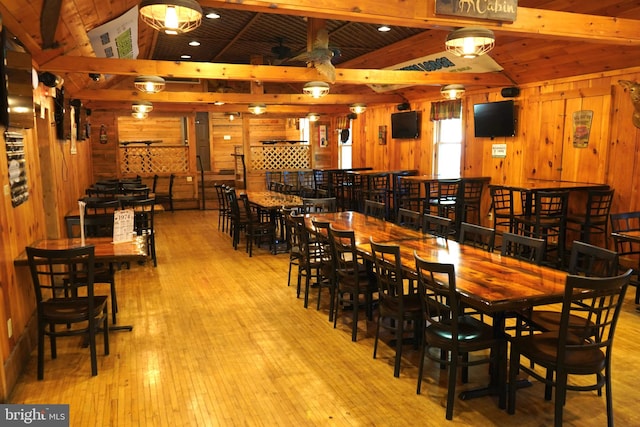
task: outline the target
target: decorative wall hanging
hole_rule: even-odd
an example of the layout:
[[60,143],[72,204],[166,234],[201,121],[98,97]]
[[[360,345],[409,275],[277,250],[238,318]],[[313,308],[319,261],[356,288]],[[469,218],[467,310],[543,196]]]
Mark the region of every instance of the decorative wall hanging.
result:
[[9,181],[12,206],[16,207],[28,200],[28,191],[26,165],[24,147],[23,134],[18,132],[10,132],[8,131],[4,133],[7,157]]
[[623,80],[619,80],[618,83],[626,89],[628,89],[635,111],[632,118],[632,121],[635,127],[640,128],[640,83],[633,81]]
[[380,125],[378,131],[378,143],[381,145],[386,145],[387,141],[387,126],[385,125]]
[[328,145],[327,132],[327,125],[320,125],[318,126],[319,138],[319,143],[320,147],[327,147]]
[[573,146],[576,148],[586,148],[588,144],[592,122],[594,112],[590,110],[575,111],[572,116],[573,122]]

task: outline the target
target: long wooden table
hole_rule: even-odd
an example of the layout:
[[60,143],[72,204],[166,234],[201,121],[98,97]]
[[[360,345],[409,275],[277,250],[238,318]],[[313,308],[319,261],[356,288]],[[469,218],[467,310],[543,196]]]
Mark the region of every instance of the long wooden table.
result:
[[[305,225],[312,230],[312,220],[327,220],[336,228],[354,230],[357,250],[366,259],[373,259],[370,242],[370,238],[379,243],[399,245],[402,265],[408,277],[415,277],[416,273],[414,253],[431,262],[450,263],[455,266],[456,276],[456,286],[462,301],[467,305],[492,317],[495,336],[504,336],[506,312],[522,310],[533,306],[561,302],[563,298],[567,272],[536,265],[505,256],[440,238],[402,227],[355,212],[307,214],[305,218]],[[497,390],[497,370],[493,370],[489,387],[463,392],[460,396],[465,399],[489,394],[495,394]]]

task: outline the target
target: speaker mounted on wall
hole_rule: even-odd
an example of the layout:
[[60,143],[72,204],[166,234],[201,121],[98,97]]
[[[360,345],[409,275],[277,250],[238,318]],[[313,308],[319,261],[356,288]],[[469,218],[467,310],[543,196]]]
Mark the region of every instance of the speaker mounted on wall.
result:
[[407,102],[402,103],[397,105],[397,110],[399,111],[403,111],[411,109],[410,108],[410,104]]
[[502,89],[501,92],[502,97],[507,98],[511,98],[519,96],[521,90],[517,87],[508,87]]

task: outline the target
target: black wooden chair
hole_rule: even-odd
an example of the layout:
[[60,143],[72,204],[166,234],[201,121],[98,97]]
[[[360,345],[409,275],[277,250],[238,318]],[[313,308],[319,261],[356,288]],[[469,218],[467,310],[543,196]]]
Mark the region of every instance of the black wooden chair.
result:
[[[448,375],[446,419],[451,420],[453,416],[458,367],[463,367],[463,382],[467,382],[467,367],[491,362],[492,368],[498,370],[499,386],[499,398],[503,406],[506,399],[505,381],[506,377],[506,338],[494,336],[493,327],[463,312],[456,287],[455,272],[454,265],[428,262],[414,253],[418,278],[418,287],[422,302],[425,325],[420,356],[417,389],[419,395],[421,391],[425,356],[430,359],[448,367]],[[470,360],[469,353],[490,350],[489,354]],[[438,353],[431,353],[432,348],[441,349]]]
[[170,174],[168,186],[166,191],[160,191],[157,185],[159,179],[157,174],[154,176],[154,180],[152,190],[154,194],[157,203],[162,203],[160,204],[168,203],[170,211],[174,212],[173,197],[173,189],[175,178],[175,174]]
[[373,317],[373,295],[377,290],[375,279],[362,258],[357,251],[355,240],[355,234],[353,230],[341,230],[329,227],[329,238],[334,262],[336,283],[333,321],[336,329],[339,309],[351,308],[352,326],[352,341],[357,341],[359,311],[362,307],[365,311],[366,317],[371,321]]
[[[517,372],[522,371],[545,384],[545,400],[551,400],[553,387],[556,387],[554,421],[555,426],[561,426],[563,421],[563,409],[566,403],[567,390],[581,391],[598,390],[605,387],[608,426],[614,426],[611,387],[611,362],[612,348],[617,322],[632,271],[628,269],[623,275],[602,278],[567,275],[559,330],[515,337],[511,339],[511,346],[508,391],[508,413],[515,414]],[[569,376],[594,376],[596,381],[585,385],[585,381],[569,382]],[[521,363],[522,356],[543,369],[543,373],[527,364]],[[571,317],[584,319],[581,324],[571,324]]]
[[587,204],[578,212],[567,216],[567,229],[579,233],[579,240],[586,243],[593,243],[592,237],[600,235],[606,248],[609,236],[608,228],[610,211],[613,200],[614,192],[613,188],[608,190],[589,190],[587,196]]
[[146,199],[137,199],[121,201],[123,209],[130,208],[134,210],[134,232],[139,236],[146,236],[147,246],[147,252],[151,258],[154,264],[154,267],[157,266],[156,245],[156,236],[154,224],[156,198],[148,198]]
[[386,215],[387,209],[384,203],[371,200],[364,200],[364,215],[384,220],[386,219]]
[[431,214],[425,213],[422,218],[422,232],[426,234],[430,234],[437,237],[441,238],[448,239],[453,236],[454,232],[454,224],[452,219]]
[[462,222],[458,239],[459,243],[481,248],[489,252],[493,252],[495,244],[495,230],[493,229],[475,224],[471,224],[466,222]]
[[405,227],[418,231],[422,228],[422,214],[418,211],[409,210],[404,208],[398,208],[396,216],[396,224]]
[[623,212],[610,215],[611,223],[611,230],[615,245],[615,250],[619,256],[619,264],[620,271],[624,271],[630,267],[633,272],[630,284],[636,287],[635,298],[635,304],[640,304],[640,243],[634,239],[628,239],[617,233],[623,233],[631,231],[640,231],[640,212]]
[[[52,360],[57,358],[56,338],[67,336],[80,336],[87,337],[91,360],[91,376],[97,375],[97,361],[96,338],[99,328],[102,329],[104,340],[104,354],[109,355],[108,316],[107,297],[94,295],[94,271],[95,259],[93,245],[70,249],[52,250],[27,247],[26,251],[36,298],[38,347],[37,379],[41,381],[44,377],[44,368],[45,336],[49,336]],[[79,296],[78,289],[83,289],[84,296]]]
[[324,198],[302,198],[303,208],[303,213],[318,213],[337,212],[337,201],[335,197],[328,197]]
[[399,246],[376,243],[370,238],[371,247],[378,287],[379,303],[378,317],[374,345],[373,358],[376,358],[381,325],[395,332],[395,344],[396,352],[394,366],[394,377],[399,377],[405,331],[413,331],[415,348],[418,345],[422,331],[423,319],[421,298],[414,283],[409,283],[405,287],[405,278],[402,270]]

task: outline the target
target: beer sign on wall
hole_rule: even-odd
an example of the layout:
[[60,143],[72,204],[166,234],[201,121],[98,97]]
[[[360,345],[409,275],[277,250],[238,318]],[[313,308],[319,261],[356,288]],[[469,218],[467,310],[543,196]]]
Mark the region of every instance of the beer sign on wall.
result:
[[491,20],[506,21],[514,22],[516,20],[517,8],[517,0],[436,0],[436,6],[435,11],[436,15],[450,15]]

